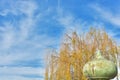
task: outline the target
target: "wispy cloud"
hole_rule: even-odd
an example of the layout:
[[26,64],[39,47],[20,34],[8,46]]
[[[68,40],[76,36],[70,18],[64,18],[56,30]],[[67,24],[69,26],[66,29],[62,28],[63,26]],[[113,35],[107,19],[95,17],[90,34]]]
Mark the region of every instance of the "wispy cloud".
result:
[[[116,42],[119,46],[120,42],[119,36],[115,36],[120,34],[119,30],[114,30],[115,27],[116,28],[120,28],[119,25],[120,27],[120,19],[119,10],[118,13],[113,12],[111,9],[104,6],[96,5],[91,5],[90,7],[95,11],[98,13],[94,16],[96,16],[103,20],[103,23],[107,22],[113,25],[113,27],[112,28],[114,29],[109,28],[107,25],[106,28],[108,33],[111,37],[115,39]],[[117,6],[116,8],[118,8]]]
[[6,76],[8,77],[4,76],[1,76],[1,79],[4,80],[10,80],[8,79],[17,80],[15,79],[20,80],[34,80],[32,79],[37,80],[43,80],[43,78],[28,78],[20,76]]
[[107,9],[98,5],[92,5],[91,7],[96,11],[98,12],[98,15],[108,22],[117,26],[118,28],[120,25],[120,17],[119,13],[117,14],[111,11],[109,10],[111,9]]
[[44,68],[40,68],[26,67],[0,67],[0,76],[2,80],[10,80],[8,79],[17,80],[15,79],[20,80],[34,80],[32,79],[37,80],[43,80],[44,70]]
[[[34,1],[16,1],[16,2],[13,0],[12,1],[3,0],[1,1],[1,5],[4,5],[2,6],[3,7],[3,10],[0,12],[0,15],[5,16],[9,15],[9,14],[12,14],[17,16],[17,15],[25,14],[27,17],[31,17],[34,14],[34,10],[36,10],[37,9],[37,6],[36,3]],[[6,5],[7,3],[8,5]],[[9,4],[8,3],[9,3]],[[14,5],[13,5],[14,4]],[[6,5],[6,6],[5,6]]]
[[22,76],[27,75],[25,76],[29,75],[33,75],[36,76],[34,75],[39,76],[43,76],[44,74],[44,68],[40,68],[26,67],[0,67],[0,72],[1,70],[0,75],[22,75],[20,76],[24,75]]
[[63,32],[67,33],[66,32],[70,33],[74,31],[77,31],[77,33],[81,33],[81,29],[82,31],[84,27],[84,30],[86,27],[86,31],[88,27],[86,26],[86,22],[81,20],[82,19],[77,19],[74,17],[75,16],[67,12],[62,9],[58,9],[58,15],[56,19],[61,26],[62,27],[66,30]]
[[76,17],[72,14],[69,12],[68,12],[61,8],[58,8],[58,15],[57,20],[60,25],[62,25],[62,27],[64,27],[66,31],[77,31],[78,33],[85,32],[91,27],[104,27],[104,24],[100,22],[95,21],[89,22],[86,20],[86,21],[81,18]]
[[[25,15],[25,17],[19,20],[15,19],[17,21],[12,22],[12,19],[11,21],[7,21],[3,23],[3,26],[1,26],[1,30],[0,28],[1,34],[2,39],[3,37],[3,42],[0,42],[4,44],[1,44],[5,46],[5,48],[9,48],[10,47],[15,44],[17,44],[22,41],[23,41],[30,36],[30,32],[33,28],[34,29],[35,22],[36,20],[32,18],[35,18],[34,13],[34,11],[37,7],[35,3],[34,2],[22,1],[19,1],[15,2],[9,5],[11,7],[2,11],[5,12],[6,15],[3,16],[7,17],[7,15],[11,13],[13,16],[18,15],[23,15],[21,14]],[[7,12],[4,11],[8,10],[7,11]],[[13,43],[14,41],[14,44]]]
[[[1,79],[6,80],[10,79],[15,80],[38,80],[43,79],[44,72],[44,68],[40,68],[43,67],[39,65],[39,67],[37,66],[39,68],[36,68],[36,66],[33,61],[39,61],[39,62],[35,64],[40,64],[41,60],[43,60],[44,54],[44,50],[47,45],[49,45],[53,44],[54,39],[46,35],[38,34],[36,34],[35,30],[39,28],[36,28],[36,26],[37,21],[39,21],[38,16],[39,15],[35,15],[36,10],[38,10],[39,12],[38,5],[33,1],[15,1],[17,2],[11,1],[7,8],[1,10],[0,15],[1,16],[6,18],[10,16],[14,16],[10,19],[11,20],[7,19],[1,23],[0,28],[0,66],[3,66],[1,67],[0,68],[0,75]],[[26,67],[24,64],[26,61],[29,66]],[[21,62],[23,63],[22,66],[18,66],[21,65]],[[32,66],[28,64],[33,64],[33,66]],[[31,77],[33,76],[39,76],[37,77]],[[34,67],[35,65],[35,69]]]

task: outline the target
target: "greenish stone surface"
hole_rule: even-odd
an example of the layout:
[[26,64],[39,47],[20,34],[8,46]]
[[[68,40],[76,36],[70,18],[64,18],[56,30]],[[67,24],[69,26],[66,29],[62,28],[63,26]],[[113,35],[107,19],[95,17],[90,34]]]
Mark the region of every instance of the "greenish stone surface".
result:
[[83,68],[83,72],[85,76],[89,78],[91,80],[108,80],[114,78],[117,74],[117,68],[116,64],[106,59],[102,56],[101,55],[100,51],[97,51],[95,58],[95,60],[94,58],[91,62],[90,60],[88,63],[87,62]]

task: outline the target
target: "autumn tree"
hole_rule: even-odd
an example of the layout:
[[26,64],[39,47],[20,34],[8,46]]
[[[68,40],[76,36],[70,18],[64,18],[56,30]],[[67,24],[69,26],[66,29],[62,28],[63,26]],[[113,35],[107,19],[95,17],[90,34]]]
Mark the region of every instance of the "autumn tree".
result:
[[93,58],[96,51],[98,49],[102,52],[102,56],[103,54],[107,59],[112,61],[118,64],[119,61],[118,61],[119,47],[113,39],[107,34],[105,30],[101,29],[99,29],[91,28],[88,32],[81,34],[78,35],[76,32],[73,32],[72,35],[68,34],[65,34],[65,38],[62,43],[58,52],[53,51],[49,56],[47,59],[45,78],[45,80],[88,80],[83,76],[83,72],[82,72],[84,64]]

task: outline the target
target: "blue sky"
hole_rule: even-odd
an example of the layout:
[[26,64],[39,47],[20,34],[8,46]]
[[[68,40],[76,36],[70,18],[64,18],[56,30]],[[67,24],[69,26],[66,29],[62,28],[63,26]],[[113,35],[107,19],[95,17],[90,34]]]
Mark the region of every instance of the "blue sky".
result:
[[79,33],[87,31],[91,26],[94,27],[99,27],[105,28],[108,34],[116,40],[119,45],[120,41],[120,10],[120,0],[91,0],[93,1],[87,0],[0,0],[0,79],[3,80],[43,80],[44,76],[45,63],[44,60],[45,55],[48,55],[47,50],[48,52],[50,48],[57,49],[58,49],[64,34],[64,33],[68,33],[75,30]]

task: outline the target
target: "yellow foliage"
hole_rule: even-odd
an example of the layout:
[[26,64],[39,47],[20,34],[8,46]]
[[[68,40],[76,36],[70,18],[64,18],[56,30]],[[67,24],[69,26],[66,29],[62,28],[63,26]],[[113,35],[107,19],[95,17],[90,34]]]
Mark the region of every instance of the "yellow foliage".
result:
[[45,76],[45,80],[87,80],[83,75],[82,71],[84,64],[90,60],[94,57],[94,53],[95,53],[97,49],[101,50],[101,51],[106,58],[115,62],[116,62],[116,54],[117,56],[119,52],[119,48],[116,44],[107,34],[104,30],[91,28],[89,31],[81,35],[79,35],[75,32],[72,33],[72,35],[66,34],[65,36],[66,38],[61,45],[60,51],[56,54],[55,55],[53,51],[53,53],[48,60],[50,62],[47,64]]

